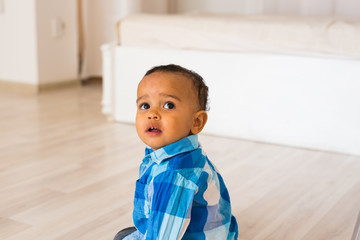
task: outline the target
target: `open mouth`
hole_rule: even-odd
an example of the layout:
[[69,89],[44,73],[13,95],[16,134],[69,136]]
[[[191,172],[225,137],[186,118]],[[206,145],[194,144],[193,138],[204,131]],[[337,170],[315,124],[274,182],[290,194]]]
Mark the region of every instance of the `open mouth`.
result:
[[155,133],[161,133],[161,130],[155,127],[151,127],[147,129],[147,132],[150,133],[154,134]]

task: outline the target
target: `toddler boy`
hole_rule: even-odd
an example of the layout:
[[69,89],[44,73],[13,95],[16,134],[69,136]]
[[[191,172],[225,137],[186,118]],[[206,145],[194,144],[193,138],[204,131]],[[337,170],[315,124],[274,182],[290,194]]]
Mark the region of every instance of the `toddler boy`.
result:
[[208,89],[201,76],[194,72],[177,65],[172,64],[154,67],[147,72],[139,84],[137,91],[137,101],[136,129],[140,138],[147,146],[145,152],[146,154],[140,166],[139,179],[136,183],[133,216],[133,220],[136,228],[123,230],[114,238],[127,240],[138,239],[161,239],[165,240],[180,239],[238,239],[238,230],[236,218],[232,215],[229,194],[221,176],[202,150],[198,140],[197,134],[201,132],[207,121],[207,113]]

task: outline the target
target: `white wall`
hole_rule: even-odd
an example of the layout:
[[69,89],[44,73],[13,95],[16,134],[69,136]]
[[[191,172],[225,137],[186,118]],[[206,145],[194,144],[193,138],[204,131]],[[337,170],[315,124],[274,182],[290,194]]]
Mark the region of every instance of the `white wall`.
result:
[[[37,85],[77,79],[78,75],[78,35],[77,0],[2,0],[5,9],[4,13],[0,13],[0,80]],[[105,43],[116,41],[115,24],[118,20],[127,15],[138,12],[159,13],[167,13],[169,9],[168,0],[81,0],[83,5],[85,50],[82,77],[97,76],[102,76],[102,67],[100,46]],[[62,21],[65,26],[61,37],[56,38],[52,37],[52,21],[57,18]]]
[[348,16],[360,18],[360,1],[358,0],[334,0],[337,7],[335,10],[335,14],[339,16]]
[[84,61],[82,67],[82,78],[85,78],[95,76],[101,76],[102,70],[101,53],[100,48],[102,44],[115,41],[116,39],[115,25],[118,20],[129,14],[139,12],[141,11],[141,0],[82,0],[83,9],[84,35]]
[[115,27],[118,20],[131,14],[143,12],[148,13],[163,14],[168,13],[169,9],[168,0],[81,0],[83,7],[84,37],[84,52],[81,77],[84,78],[100,76],[102,75],[102,65],[101,52],[100,48],[103,44],[116,41],[116,34]]
[[37,58],[36,28],[35,13],[35,0],[3,0],[4,8],[4,12],[0,13],[0,80],[3,80],[13,82],[18,82],[30,84],[37,84],[38,80],[37,67],[38,67]]
[[360,1],[358,0],[301,0],[290,0],[292,1],[284,0],[263,0],[264,4],[264,12],[274,14],[297,14],[311,16],[333,16],[356,17],[360,17]]
[[161,14],[165,14],[170,12],[170,4],[171,0],[141,0],[141,8],[142,12],[147,13]]
[[[38,73],[39,77],[38,82],[41,84],[72,80],[77,80],[78,72],[78,39],[77,16],[77,2],[73,0],[36,0],[36,12],[38,56]],[[62,26],[62,34],[57,37],[53,37],[53,22],[56,18],[59,20]]]
[[[77,22],[76,1],[72,0],[3,0],[4,6],[4,12],[0,14],[0,80],[14,82],[24,83],[34,85],[57,82],[58,81],[77,80]],[[52,19],[58,18],[62,20],[65,26],[63,33],[59,38],[52,37]]]

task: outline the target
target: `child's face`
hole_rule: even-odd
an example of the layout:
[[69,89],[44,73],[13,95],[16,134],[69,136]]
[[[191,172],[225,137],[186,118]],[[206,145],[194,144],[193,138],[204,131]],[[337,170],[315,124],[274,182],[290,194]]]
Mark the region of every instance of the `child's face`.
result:
[[198,100],[191,80],[180,74],[165,72],[156,72],[144,77],[139,84],[137,92],[137,104],[136,127],[138,135],[143,142],[154,150],[156,150],[190,135],[199,107]]

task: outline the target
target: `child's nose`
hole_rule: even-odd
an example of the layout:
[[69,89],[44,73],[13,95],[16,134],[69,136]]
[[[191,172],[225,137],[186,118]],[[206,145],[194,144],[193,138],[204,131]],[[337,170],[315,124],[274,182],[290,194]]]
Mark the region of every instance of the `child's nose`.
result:
[[160,116],[157,111],[153,111],[155,110],[151,111],[150,111],[148,115],[148,119],[151,120],[151,119],[156,120],[160,120],[161,117]]

